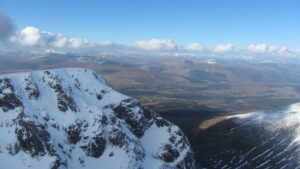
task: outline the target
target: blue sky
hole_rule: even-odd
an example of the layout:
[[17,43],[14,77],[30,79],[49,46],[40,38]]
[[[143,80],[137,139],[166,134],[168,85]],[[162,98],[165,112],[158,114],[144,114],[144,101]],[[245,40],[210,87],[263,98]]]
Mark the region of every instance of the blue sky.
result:
[[79,0],[25,0],[0,0],[0,10],[12,18],[19,29],[28,26],[33,26],[43,30],[59,33],[74,37],[84,37],[93,41],[99,41],[108,40],[120,43],[125,43],[138,40],[154,38],[165,39],[171,39],[181,44],[186,44],[194,42],[198,42],[207,45],[213,45],[221,43],[233,43],[240,47],[255,43],[263,43],[277,45],[283,45],[293,48],[300,48],[300,1],[296,0],[184,0],[133,0],[129,1],[125,0],[109,0],[105,1]]

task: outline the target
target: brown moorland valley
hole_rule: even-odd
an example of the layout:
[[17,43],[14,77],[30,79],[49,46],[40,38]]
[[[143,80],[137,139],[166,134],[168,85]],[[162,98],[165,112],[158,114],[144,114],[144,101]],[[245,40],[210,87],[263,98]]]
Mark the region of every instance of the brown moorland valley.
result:
[[[185,131],[191,142],[195,152],[197,160],[204,152],[196,153],[199,149],[199,139],[203,139],[206,134],[224,121],[224,116],[231,114],[243,113],[260,110],[275,110],[293,103],[300,102],[300,72],[299,65],[291,63],[259,62],[240,59],[233,59],[202,57],[147,56],[141,57],[133,55],[105,54],[91,55],[85,54],[79,55],[52,53],[44,54],[28,53],[25,57],[23,53],[21,56],[17,53],[9,53],[1,57],[0,68],[0,74],[33,70],[66,67],[82,67],[92,69],[96,71],[114,88],[120,92],[133,97],[139,100],[145,105],[156,111],[169,120],[178,125]],[[224,131],[217,127],[216,131]],[[210,134],[211,138],[216,136]]]
[[297,64],[293,64],[266,62],[253,62],[245,60],[218,58],[220,59],[214,59],[202,57],[184,57],[162,56],[146,56],[142,57],[133,55],[107,54],[90,55],[86,54],[78,55],[54,53],[43,54],[35,53],[21,54],[16,53],[5,54],[5,56],[1,56],[0,69],[0,74],[22,71],[28,71],[34,69],[43,69],[65,67],[83,67],[92,69],[98,72],[114,88],[123,93],[138,99],[145,105],[167,116],[172,116],[181,114],[195,116],[217,116],[223,114],[229,114],[276,108],[300,101],[300,71]]

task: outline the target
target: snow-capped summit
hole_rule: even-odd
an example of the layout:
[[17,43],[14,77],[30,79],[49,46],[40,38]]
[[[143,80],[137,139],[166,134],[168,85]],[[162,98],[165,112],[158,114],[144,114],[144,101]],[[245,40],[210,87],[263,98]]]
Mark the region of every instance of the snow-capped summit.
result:
[[140,105],[136,100],[115,91],[106,85],[105,81],[94,72],[86,69],[71,68],[69,69],[59,69],[11,74],[0,76],[0,163],[2,169],[25,168],[38,169],[42,168],[61,169],[68,168],[72,169],[81,168],[87,168],[91,169],[100,168],[118,169],[122,168],[139,169],[164,169],[175,168],[190,169],[195,168],[195,164],[188,140],[178,127],[165,120],[154,112]]

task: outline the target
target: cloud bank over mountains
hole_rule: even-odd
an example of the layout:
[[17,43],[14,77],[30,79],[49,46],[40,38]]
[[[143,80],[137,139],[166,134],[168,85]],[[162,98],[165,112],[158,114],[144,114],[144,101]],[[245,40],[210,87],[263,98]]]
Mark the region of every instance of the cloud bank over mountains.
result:
[[55,33],[42,30],[32,26],[28,26],[22,29],[16,30],[14,25],[10,18],[3,13],[0,12],[0,49],[13,50],[19,49],[24,50],[30,50],[35,49],[44,50],[75,51],[113,51],[118,52],[122,51],[141,52],[161,53],[178,54],[183,53],[189,55],[251,55],[298,56],[300,52],[300,50],[293,51],[284,46],[278,46],[261,43],[255,44],[251,44],[245,47],[237,48],[235,44],[229,43],[217,44],[213,46],[206,46],[200,43],[193,43],[185,45],[179,45],[174,40],[168,39],[157,39],[141,40],[125,44],[115,43],[110,41],[94,42],[88,40],[84,38],[76,37],[68,37],[61,33]]
[[[107,49],[114,50],[124,49],[133,50],[140,50],[155,52],[182,52],[201,53],[222,54],[226,54],[241,52],[247,54],[265,54],[284,55],[294,53],[285,46],[278,46],[263,44],[251,44],[245,48],[237,49],[235,44],[231,43],[218,44],[211,47],[205,46],[199,43],[193,43],[186,45],[181,45],[177,44],[174,40],[166,39],[159,39],[141,40],[126,44],[122,44],[114,43],[109,41],[97,42],[93,42],[88,40],[84,38],[74,37],[67,37],[61,33],[55,33],[44,31],[42,31],[37,28],[32,26],[29,26],[24,28],[17,31],[8,38],[9,31],[6,31],[5,36],[3,32],[0,37],[7,37],[6,43],[11,47],[16,47],[16,46],[25,48],[30,49],[30,47],[38,47],[48,49],[64,50],[79,49],[96,49],[103,50]],[[3,25],[0,26],[4,27]]]

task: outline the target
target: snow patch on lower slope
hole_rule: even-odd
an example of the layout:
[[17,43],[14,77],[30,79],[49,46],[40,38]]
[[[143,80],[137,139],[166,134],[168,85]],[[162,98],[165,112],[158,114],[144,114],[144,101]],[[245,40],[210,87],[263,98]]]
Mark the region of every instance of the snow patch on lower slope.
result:
[[199,156],[199,165],[208,168],[225,168],[229,169],[244,168],[300,168],[300,110],[299,108],[300,104],[294,104],[290,106],[282,109],[276,109],[235,115],[224,117],[220,117],[215,124],[201,130],[198,135],[199,143],[196,148],[197,156]]
[[0,134],[5,137],[0,137],[0,163],[5,168],[73,168],[94,168],[98,166],[111,169],[126,168],[195,168],[195,164],[188,140],[179,128],[163,119],[157,114],[139,104],[136,100],[115,91],[107,85],[104,80],[91,70],[72,68],[68,69],[58,69],[6,75],[0,76]]
[[[226,117],[229,119],[235,119],[233,120],[241,125],[236,128],[232,129],[232,131],[247,126],[254,126],[260,128],[264,130],[264,132],[269,133],[271,136],[264,141],[263,144],[266,144],[274,140],[279,141],[279,145],[287,144],[287,146],[283,148],[281,154],[293,150],[292,152],[297,154],[298,162],[300,159],[300,119],[300,103],[295,103],[282,110],[271,111],[267,111],[253,112],[245,114],[240,114]],[[297,156],[293,155],[293,156],[294,159]],[[283,161],[288,160],[287,158]],[[272,149],[268,150],[271,151]]]
[[235,118],[237,123],[238,122],[251,121],[251,123],[262,124],[268,124],[274,127],[273,129],[274,129],[293,126],[297,124],[299,124],[300,126],[300,103],[296,103],[287,107],[286,109],[273,111],[263,111],[253,112],[242,114],[227,116],[227,119]]

